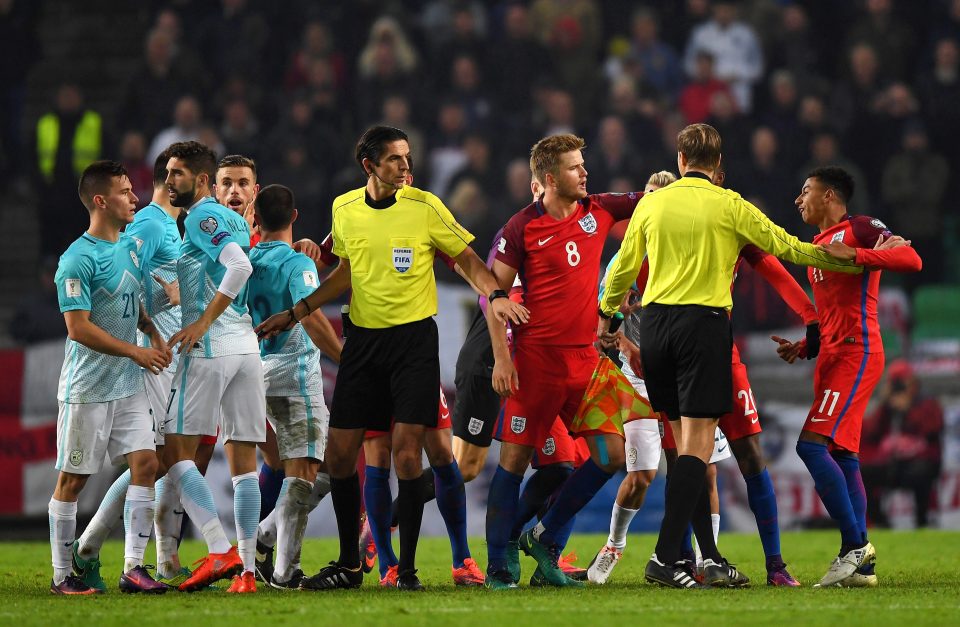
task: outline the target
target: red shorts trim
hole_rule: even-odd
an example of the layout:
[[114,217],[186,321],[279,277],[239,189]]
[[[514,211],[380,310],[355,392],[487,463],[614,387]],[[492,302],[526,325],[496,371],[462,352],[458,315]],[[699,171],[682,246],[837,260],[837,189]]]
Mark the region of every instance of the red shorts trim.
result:
[[545,442],[558,416],[563,420],[565,427],[569,426],[588,386],[599,360],[598,352],[591,346],[583,348],[556,348],[545,346],[525,347],[519,344],[514,351],[514,363],[518,373],[519,389],[505,401],[504,410],[494,431],[494,437],[498,440],[537,449]]
[[729,441],[735,441],[761,432],[760,418],[747,374],[747,370],[745,365],[736,360],[732,365],[733,397],[733,410],[719,418],[719,427]]
[[[217,433],[213,435],[202,435],[199,441],[199,444],[204,445],[216,445],[220,431],[220,428],[218,424]],[[266,423],[269,429],[269,422]]]
[[815,398],[802,430],[829,437],[836,447],[853,452],[859,452],[863,416],[873,392],[882,376],[884,367],[884,353],[821,353],[817,361],[814,378]]
[[[428,430],[452,429],[452,423],[451,414],[442,387],[440,388],[440,399],[436,424],[432,427],[428,427]],[[385,431],[367,430],[364,437],[365,441],[386,435],[390,432]]]

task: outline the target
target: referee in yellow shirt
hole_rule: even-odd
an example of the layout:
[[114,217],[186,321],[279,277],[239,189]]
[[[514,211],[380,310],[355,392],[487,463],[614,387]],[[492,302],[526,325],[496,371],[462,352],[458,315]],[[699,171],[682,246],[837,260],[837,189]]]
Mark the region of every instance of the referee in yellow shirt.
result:
[[[701,588],[680,561],[681,539],[692,518],[709,519],[709,499],[705,484],[705,470],[714,446],[714,435],[719,417],[731,410],[732,388],[731,367],[732,336],[730,321],[732,272],[740,250],[747,242],[795,264],[815,266],[833,271],[855,273],[863,270],[789,234],[735,192],[716,186],[710,181],[721,160],[721,136],[712,126],[694,123],[678,133],[678,166],[682,179],[641,199],[627,229],[617,262],[610,270],[606,292],[601,302],[599,335],[608,341],[609,318],[617,311],[645,256],[649,263],[649,279],[642,299],[640,351],[649,398],[655,410],[667,413],[678,444],[679,459],[669,477],[664,516],[655,552],[646,567],[646,580],[674,588]],[[718,553],[711,533],[697,534],[704,561],[704,585],[742,587],[750,582]]]
[[340,538],[340,558],[300,585],[304,589],[350,588],[359,586],[363,579],[358,552],[361,493],[355,466],[366,429],[392,432],[392,449],[399,486],[398,507],[400,544],[398,588],[412,590],[423,589],[415,573],[415,556],[423,510],[420,484],[423,443],[427,426],[436,425],[440,384],[437,327],[432,317],[437,314],[437,296],[433,265],[437,248],[456,260],[469,279],[489,296],[488,325],[526,322],[527,310],[508,299],[489,270],[468,244],[475,238],[458,224],[448,209],[434,194],[404,185],[413,167],[407,135],[398,128],[378,126],[367,129],[356,146],[356,158],[368,178],[366,186],[343,194],[334,201],[332,222],[333,252],[340,257],[340,264],[316,291],[289,310],[273,316],[257,327],[258,336],[268,337],[288,328],[317,308],[352,287],[350,309],[351,333],[344,345],[332,404],[325,460],[331,479],[331,492]]

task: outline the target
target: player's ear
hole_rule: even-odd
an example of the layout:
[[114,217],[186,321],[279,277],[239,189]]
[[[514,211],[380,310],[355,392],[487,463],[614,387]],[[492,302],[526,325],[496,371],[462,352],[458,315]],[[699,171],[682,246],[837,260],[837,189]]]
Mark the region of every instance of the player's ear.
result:
[[363,168],[365,172],[368,177],[373,174],[373,166],[372,162],[368,157],[364,157],[361,163]]
[[292,213],[291,220],[291,224],[295,222],[297,219],[299,214],[298,213],[298,209],[294,208]]

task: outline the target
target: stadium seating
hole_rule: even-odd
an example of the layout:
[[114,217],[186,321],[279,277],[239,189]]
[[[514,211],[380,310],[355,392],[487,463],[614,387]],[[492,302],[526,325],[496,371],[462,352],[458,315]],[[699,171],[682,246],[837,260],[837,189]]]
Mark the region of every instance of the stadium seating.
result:
[[960,339],[960,285],[945,285],[943,286],[925,286],[918,289],[914,295],[913,310],[914,327],[913,332],[914,339],[930,339],[939,338]]

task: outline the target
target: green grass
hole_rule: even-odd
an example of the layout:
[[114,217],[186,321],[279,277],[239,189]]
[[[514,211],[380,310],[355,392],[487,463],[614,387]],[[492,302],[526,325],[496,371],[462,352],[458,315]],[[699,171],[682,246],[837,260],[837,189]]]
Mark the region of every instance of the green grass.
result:
[[[608,585],[580,590],[529,589],[501,592],[454,589],[449,576],[449,548],[445,539],[424,539],[418,552],[420,574],[429,591],[419,594],[377,589],[374,570],[361,590],[320,593],[281,592],[261,587],[257,594],[235,597],[219,589],[192,594],[169,593],[160,597],[124,596],[115,588],[122,554],[121,542],[109,542],[102,555],[104,576],[111,588],[107,594],[94,597],[55,597],[49,594],[50,554],[46,543],[0,543],[0,625],[162,625],[170,627],[208,623],[237,625],[356,624],[390,627],[431,624],[488,625],[492,627],[638,625],[684,624],[793,625],[935,625],[960,624],[960,587],[957,570],[960,565],[960,532],[874,532],[871,538],[877,548],[880,588],[815,590],[810,587],[826,570],[836,549],[837,533],[810,531],[783,535],[783,550],[792,573],[804,583],[804,589],[768,589],[765,584],[762,555],[756,535],[722,534],[720,547],[755,583],[747,590],[682,591],[661,589],[643,583],[642,572],[655,538],[648,535],[631,535],[627,553]],[[311,574],[336,553],[336,540],[307,540],[302,558]],[[602,536],[576,535],[570,543],[584,567],[604,540]],[[202,545],[192,541],[181,547],[184,560],[201,557]],[[523,557],[524,577],[532,575],[534,562]],[[482,564],[483,543],[477,538],[472,544]]]

